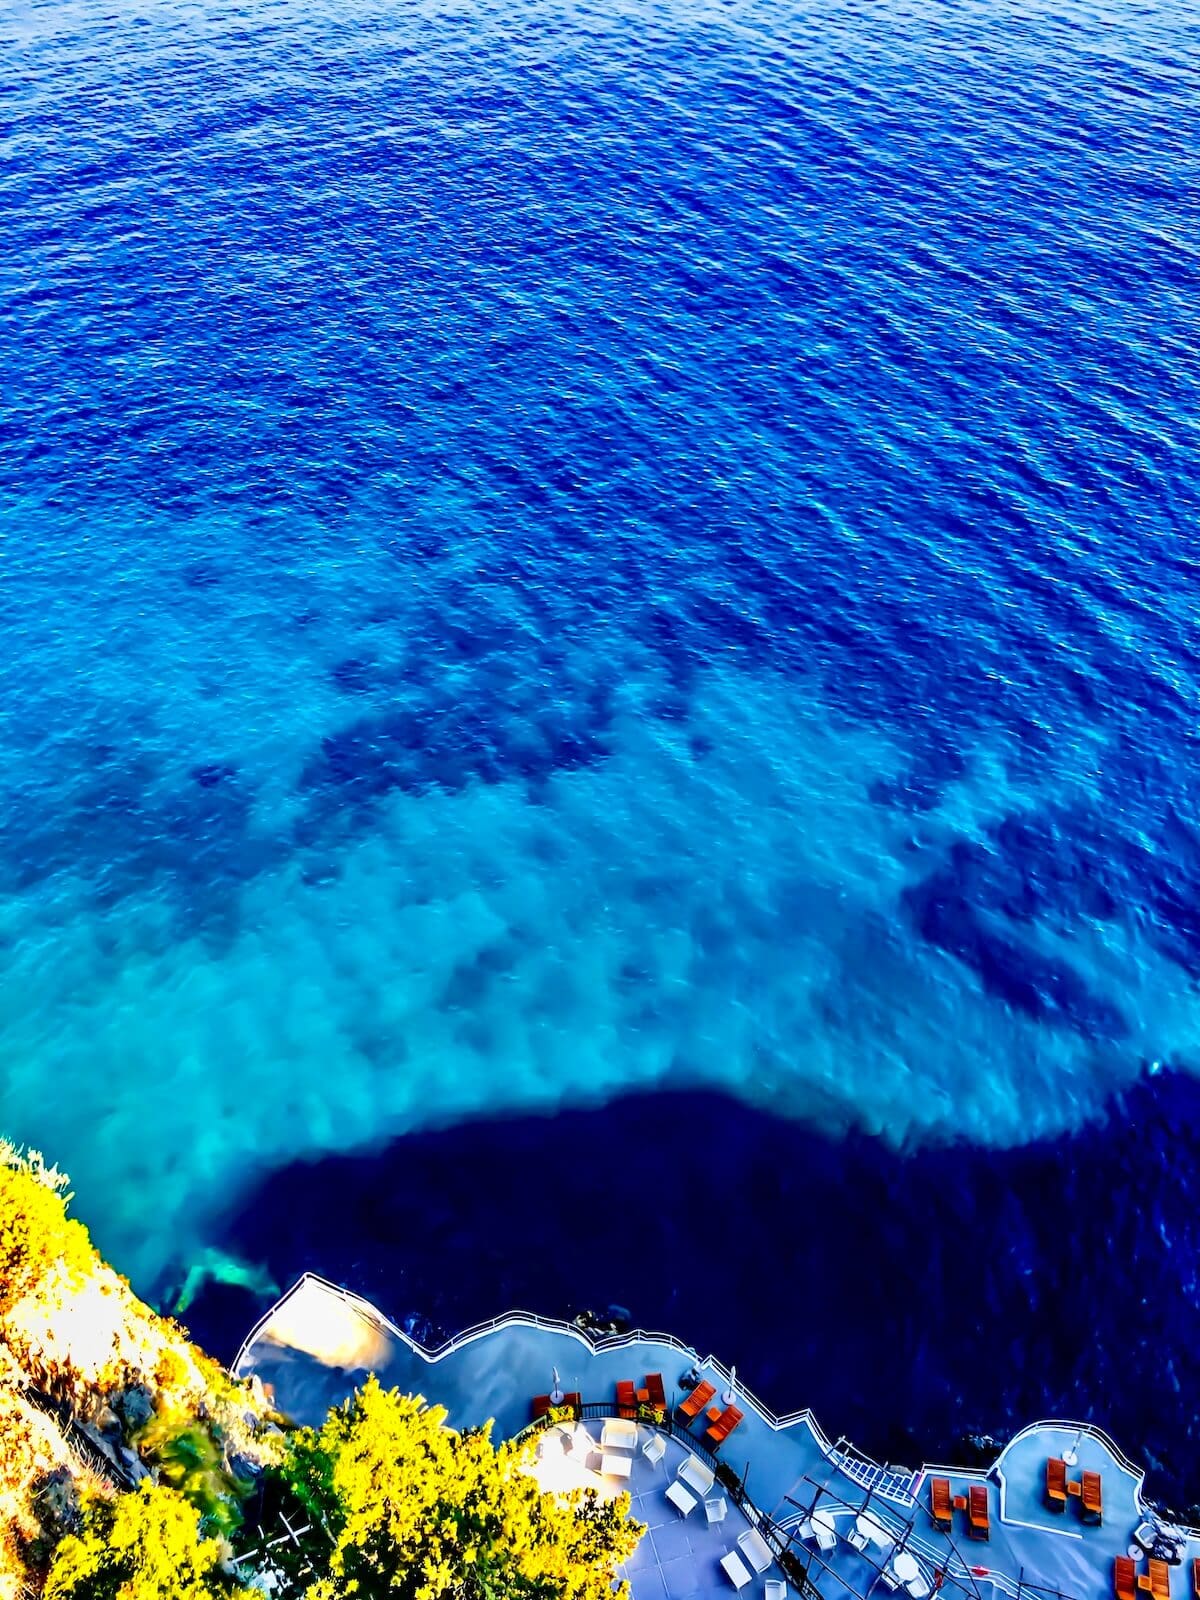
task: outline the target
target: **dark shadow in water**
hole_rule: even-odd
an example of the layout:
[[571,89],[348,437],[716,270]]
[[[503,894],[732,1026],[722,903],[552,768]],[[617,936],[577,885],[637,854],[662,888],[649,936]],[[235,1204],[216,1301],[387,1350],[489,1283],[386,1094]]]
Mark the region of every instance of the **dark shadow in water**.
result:
[[[667,1330],[736,1364],[745,1381],[779,1412],[810,1404],[831,1434],[845,1433],[878,1457],[910,1463],[957,1454],[970,1433],[1003,1433],[1043,1416],[1095,1419],[1152,1469],[1151,1491],[1182,1507],[1200,1491],[1195,1398],[1200,1391],[1199,1237],[1200,1082],[1170,1072],[1145,1080],[1109,1108],[1107,1120],[1069,1139],[1001,1153],[965,1146],[906,1157],[863,1135],[835,1142],[717,1095],[681,1092],[623,1099],[602,1109],[476,1123],[399,1140],[379,1153],[297,1164],[268,1177],[229,1221],[225,1243],[288,1282],[308,1267],[356,1289],[427,1339],[515,1306],[552,1315],[622,1306],[642,1328]],[[214,1289],[189,1315],[195,1335],[229,1357],[258,1309],[247,1297]]]

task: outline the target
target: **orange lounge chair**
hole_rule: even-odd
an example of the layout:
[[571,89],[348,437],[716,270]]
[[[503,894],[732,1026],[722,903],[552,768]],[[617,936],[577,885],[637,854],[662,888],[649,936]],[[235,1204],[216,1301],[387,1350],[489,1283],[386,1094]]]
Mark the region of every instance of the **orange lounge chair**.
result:
[[971,1538],[987,1542],[990,1538],[990,1518],[987,1487],[983,1485],[974,1485],[969,1488],[968,1501],[968,1533]]
[[1084,1521],[1099,1526],[1102,1522],[1102,1505],[1101,1476],[1099,1472],[1085,1470],[1081,1475],[1081,1516]]
[[616,1385],[617,1413],[619,1418],[630,1419],[636,1418],[637,1408],[635,1386],[633,1381],[618,1381]]
[[666,1395],[661,1373],[646,1374],[644,1386],[649,1395],[649,1402],[652,1407],[662,1410],[665,1415],[666,1407]]
[[1046,1465],[1045,1499],[1048,1509],[1057,1513],[1064,1513],[1067,1502],[1067,1471],[1066,1462],[1060,1458],[1048,1458]]
[[1114,1590],[1115,1600],[1138,1600],[1135,1561],[1127,1556],[1117,1556],[1114,1562]]
[[1193,1558],[1191,1565],[1193,1594],[1196,1600],[1200,1600],[1200,1558]]
[[1167,1562],[1162,1560],[1150,1559],[1148,1565],[1150,1592],[1153,1600],[1170,1600],[1169,1568]]
[[735,1406],[729,1405],[705,1431],[705,1436],[714,1448],[718,1448],[740,1423],[745,1414]]
[[950,1479],[937,1477],[930,1480],[930,1512],[935,1528],[944,1533],[949,1533],[952,1529],[952,1497]]
[[702,1412],[716,1392],[715,1384],[705,1381],[699,1384],[680,1404],[677,1409],[685,1417],[692,1420]]

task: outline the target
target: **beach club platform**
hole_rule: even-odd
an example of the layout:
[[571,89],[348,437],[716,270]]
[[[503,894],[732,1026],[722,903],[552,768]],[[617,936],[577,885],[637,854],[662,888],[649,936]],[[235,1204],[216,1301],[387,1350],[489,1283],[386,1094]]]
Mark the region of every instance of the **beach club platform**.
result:
[[649,1528],[626,1573],[635,1600],[715,1600],[741,1592],[746,1599],[923,1600],[936,1595],[988,1600],[1002,1593],[1016,1600],[1200,1600],[1200,1531],[1165,1521],[1143,1496],[1143,1473],[1091,1424],[1039,1421],[1015,1435],[986,1470],[933,1465],[910,1471],[877,1465],[843,1440],[831,1441],[808,1410],[776,1418],[725,1367],[665,1335],[634,1332],[599,1336],[570,1324],[513,1312],[427,1351],[362,1298],[307,1274],[258,1322],[239,1352],[233,1370],[271,1387],[278,1408],[298,1423],[318,1423],[331,1405],[343,1402],[367,1374],[445,1407],[452,1427],[494,1422],[497,1437],[536,1432],[536,1471],[547,1487],[595,1486],[601,1493],[631,1492],[634,1515]]

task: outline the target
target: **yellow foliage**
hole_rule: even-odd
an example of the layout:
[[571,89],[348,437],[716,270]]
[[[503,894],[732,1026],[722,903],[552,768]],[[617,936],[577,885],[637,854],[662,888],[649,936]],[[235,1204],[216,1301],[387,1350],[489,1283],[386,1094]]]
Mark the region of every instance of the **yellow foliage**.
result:
[[66,1202],[56,1188],[39,1178],[34,1170],[21,1166],[0,1165],[0,1318],[18,1301],[37,1291],[54,1272],[71,1278],[86,1271],[95,1255],[85,1227],[66,1215]]
[[612,1589],[615,1567],[632,1553],[643,1530],[628,1518],[629,1496],[604,1501],[591,1490],[562,1495],[543,1494],[529,1472],[527,1448],[493,1444],[488,1429],[460,1434],[446,1427],[446,1411],[395,1391],[384,1391],[373,1377],[348,1404],[332,1412],[320,1430],[303,1430],[292,1439],[283,1471],[317,1527],[327,1531],[307,1553],[329,1575],[307,1589],[307,1600],[329,1600],[338,1595],[401,1597],[405,1600],[436,1600],[449,1594],[524,1600],[628,1600],[624,1586]]
[[84,1534],[63,1539],[55,1554],[44,1590],[45,1600],[251,1600],[251,1591],[236,1587],[223,1570],[224,1549],[219,1540],[201,1537],[199,1515],[184,1497],[170,1488],[145,1481],[137,1491],[89,1503]]
[[[32,1405],[6,1375],[0,1376],[0,1600],[16,1595],[34,1578],[29,1554],[44,1531],[39,1516],[39,1490],[54,1473],[98,1493],[104,1488],[86,1465],[76,1458],[54,1422]],[[43,1494],[40,1509],[44,1514],[50,1501]]]
[[[266,1403],[191,1344],[182,1328],[147,1307],[95,1251],[83,1226],[67,1216],[61,1176],[34,1157],[23,1158],[0,1140],[0,1365],[18,1370],[22,1381],[69,1404],[76,1414],[104,1425],[110,1438],[123,1426],[122,1443],[144,1448],[145,1459],[179,1481],[216,1527],[233,1528],[239,1519],[243,1489],[224,1469],[227,1454],[266,1464],[279,1456],[278,1437],[256,1426],[266,1414]],[[130,1438],[132,1412],[122,1409],[124,1395],[139,1390],[148,1396],[158,1428],[145,1430],[145,1441]]]

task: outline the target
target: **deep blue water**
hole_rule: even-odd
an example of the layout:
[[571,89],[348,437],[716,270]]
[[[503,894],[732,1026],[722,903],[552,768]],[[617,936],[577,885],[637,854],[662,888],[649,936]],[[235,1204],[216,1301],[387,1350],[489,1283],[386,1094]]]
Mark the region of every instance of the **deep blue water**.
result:
[[[728,1209],[747,1281],[830,1271],[801,1187],[773,1199],[746,1178],[769,1159],[824,1174],[877,1260],[910,1261],[923,1205],[995,1228],[984,1253],[957,1224],[917,1273],[923,1345],[896,1265],[885,1301],[816,1294],[713,1324],[659,1249],[607,1294],[760,1372],[779,1405],[813,1403],[832,1432],[1005,1427],[1028,1411],[1115,1412],[1123,1446],[1161,1461],[1174,1494],[1195,1498],[1198,1317],[1191,1173],[1200,1152],[1200,829],[1195,778],[1200,481],[1200,22],[1181,4],[531,4],[61,0],[0,11],[0,1126],[62,1162],[100,1242],[149,1294],[230,1248],[285,1276],[329,1249],[320,1221],[366,1174],[416,1169],[374,1218],[361,1269],[382,1283],[390,1240],[406,1273],[387,1307],[452,1323],[515,1294],[527,1230],[565,1257],[574,1213],[552,1195],[477,1248],[504,1162],[503,1129],[555,1112],[587,1194],[597,1140],[643,1095],[666,1095],[689,1136],[646,1118],[636,1194],[662,1193],[662,1220],[624,1217],[624,1234],[700,1225],[677,1208],[685,1179],[707,1219]],[[250,1228],[299,1172],[332,1175],[310,1227]],[[403,1253],[425,1207],[448,1206],[447,1252],[415,1265]],[[1137,1371],[1169,1398],[1116,1407],[1114,1374]],[[548,1312],[590,1293],[576,1276],[539,1280]],[[460,1123],[500,1166],[454,1159]],[[854,1337],[853,1377],[823,1358]],[[1038,1211],[1036,1248],[1014,1220]]]
[[[220,1242],[284,1279],[307,1267],[364,1292],[427,1344],[494,1315],[497,1304],[606,1316],[613,1307],[649,1329],[684,1330],[701,1355],[718,1351],[780,1415],[812,1402],[825,1422],[886,1462],[994,1460],[996,1443],[1039,1416],[1096,1420],[1120,1440],[1137,1441],[1152,1495],[1196,1516],[1196,1459],[1200,1429],[1189,1399],[1200,1384],[1195,1263],[1200,1255],[1200,1171],[1180,1156],[1178,1126],[1200,1122],[1200,1085],[1192,1076],[1162,1074],[1115,1100],[1103,1122],[1070,1137],[998,1152],[963,1143],[907,1158],[861,1133],[836,1141],[728,1098],[693,1092],[622,1097],[600,1110],[477,1122],[403,1138],[375,1157],[336,1156],[275,1171],[229,1212]],[[187,1311],[193,1330],[229,1359],[257,1317],[258,1303],[245,1290],[209,1285]],[[623,1206],[597,1204],[597,1192],[620,1188]]]

